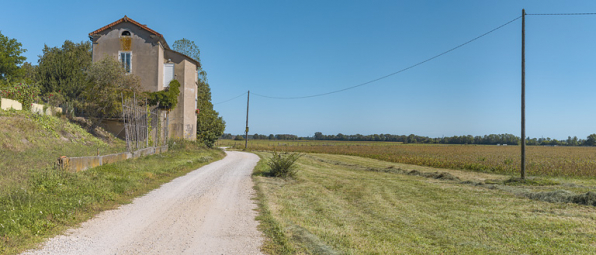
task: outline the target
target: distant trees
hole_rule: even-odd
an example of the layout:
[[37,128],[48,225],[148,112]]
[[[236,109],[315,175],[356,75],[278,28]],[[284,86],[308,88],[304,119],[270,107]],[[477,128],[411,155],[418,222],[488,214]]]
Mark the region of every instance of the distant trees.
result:
[[219,138],[224,139],[233,139],[233,135],[229,133],[225,133]]
[[585,144],[589,146],[596,146],[596,134],[592,134],[588,136],[586,141]]
[[[521,140],[519,137],[511,134],[493,134],[481,136],[470,136],[472,135],[432,138],[411,134],[407,136],[403,135],[380,134],[364,135],[359,134],[353,135],[345,135],[340,133],[336,135],[325,135],[320,132],[316,132],[313,138],[317,140],[359,141],[376,141],[399,142],[405,143],[444,144],[471,144],[494,145],[498,144],[519,145]],[[587,140],[579,139],[576,137],[570,137],[566,140],[559,140],[548,138],[531,138],[529,136],[526,140],[526,145],[569,146],[596,146],[596,134],[589,135]]]
[[265,140],[263,139],[268,139],[268,136],[266,135],[262,135],[255,133],[252,137],[252,139],[261,139]]
[[[279,134],[275,135],[271,134],[268,136],[257,134],[249,135],[249,139],[290,140],[323,140],[346,141],[376,141],[397,142],[419,144],[467,144],[490,145],[504,144],[511,145],[520,145],[521,138],[511,134],[495,134],[480,136],[473,136],[471,135],[433,138],[411,134],[407,136],[403,135],[380,134],[364,135],[359,134],[351,135],[346,135],[339,133],[336,135],[325,135],[321,132],[315,132],[314,137],[299,137],[295,135],[287,134]],[[526,145],[557,146],[596,146],[596,134],[592,134],[586,139],[579,139],[576,137],[569,137],[565,140],[560,140],[548,138],[532,138],[528,137],[526,140]],[[233,137],[230,133],[221,137],[224,139],[232,139]],[[242,134],[237,136],[245,137]]]

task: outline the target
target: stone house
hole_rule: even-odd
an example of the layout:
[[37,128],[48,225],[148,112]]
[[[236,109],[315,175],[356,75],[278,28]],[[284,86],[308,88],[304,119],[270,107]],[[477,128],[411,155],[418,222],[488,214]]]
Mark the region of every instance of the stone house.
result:
[[163,35],[134,20],[125,16],[120,19],[90,33],[89,37],[92,42],[92,55],[93,61],[98,61],[107,56],[117,58],[127,72],[137,75],[140,79],[142,89],[151,92],[163,90],[167,88],[171,80],[176,79],[180,84],[180,93],[177,106],[169,113],[169,138],[182,138],[190,140],[196,140],[196,125],[197,119],[195,111],[197,107],[197,86],[199,62],[181,53],[175,51],[170,48]]

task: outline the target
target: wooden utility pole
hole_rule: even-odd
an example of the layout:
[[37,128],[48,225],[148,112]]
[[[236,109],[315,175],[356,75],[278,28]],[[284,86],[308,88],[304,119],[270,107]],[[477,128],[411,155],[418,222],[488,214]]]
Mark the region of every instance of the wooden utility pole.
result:
[[521,77],[522,75],[521,88],[521,179],[525,179],[526,175],[525,162],[525,147],[526,143],[525,138],[526,138],[525,131],[525,18],[526,12],[525,14],[525,9],[522,9],[522,59],[521,64],[522,62],[522,72]]
[[245,149],[247,149],[248,139],[248,135],[249,129],[248,125],[249,109],[249,103],[250,91],[248,91],[247,102],[247,108],[246,121],[245,138]]

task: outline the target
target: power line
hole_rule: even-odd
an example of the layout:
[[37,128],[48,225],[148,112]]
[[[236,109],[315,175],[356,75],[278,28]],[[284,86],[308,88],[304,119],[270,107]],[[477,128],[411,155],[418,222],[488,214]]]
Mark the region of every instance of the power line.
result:
[[240,97],[248,93],[246,92],[243,93],[237,96],[227,100],[212,104],[214,105],[221,104],[231,101]]
[[254,95],[260,96],[265,98],[278,99],[300,99],[309,98],[328,95],[341,92],[359,87],[381,80],[400,73],[408,70],[433,60],[446,54],[462,47],[483,37],[495,31],[504,27],[517,20],[523,16],[519,16],[514,19],[507,22],[495,28],[472,39],[439,54],[427,59],[407,67],[400,70],[378,78],[356,85],[349,87],[329,92],[324,93],[305,96],[291,97],[280,97],[270,96],[258,94],[253,92]]
[[596,13],[555,13],[537,14],[527,14],[526,12],[526,15],[544,16],[561,16],[582,15],[596,15]]

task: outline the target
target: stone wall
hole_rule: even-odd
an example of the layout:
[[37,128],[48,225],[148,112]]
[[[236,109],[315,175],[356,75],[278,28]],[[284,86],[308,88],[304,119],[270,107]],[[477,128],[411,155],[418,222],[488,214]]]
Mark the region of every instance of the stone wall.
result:
[[3,110],[8,110],[12,108],[13,109],[18,110],[22,110],[22,104],[17,101],[9,99],[4,98],[0,98],[0,108]]
[[47,107],[44,112],[44,108],[45,106],[40,104],[32,103],[31,108],[31,112],[36,113],[43,115],[54,115],[57,113],[62,113],[62,108],[54,107]]
[[59,168],[67,171],[76,172],[83,171],[91,168],[132,158],[136,158],[154,154],[158,154],[169,151],[167,145],[166,146],[156,147],[151,147],[135,151],[131,153],[127,152],[98,156],[76,157],[66,157],[64,156],[58,159],[58,164]]

